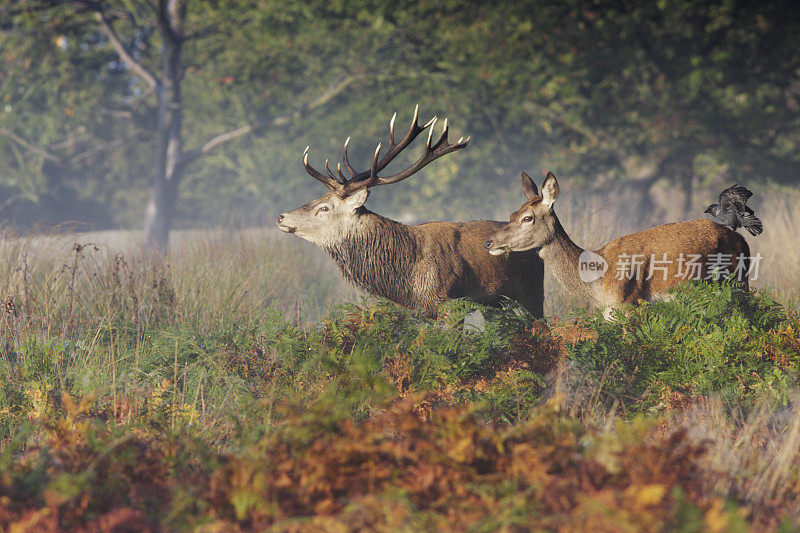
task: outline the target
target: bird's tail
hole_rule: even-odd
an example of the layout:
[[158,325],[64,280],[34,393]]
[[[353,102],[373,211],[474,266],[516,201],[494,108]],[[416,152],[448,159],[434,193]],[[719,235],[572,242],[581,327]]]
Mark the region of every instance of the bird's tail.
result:
[[763,232],[763,226],[762,222],[753,212],[742,214],[742,222],[743,226],[751,235],[756,236]]

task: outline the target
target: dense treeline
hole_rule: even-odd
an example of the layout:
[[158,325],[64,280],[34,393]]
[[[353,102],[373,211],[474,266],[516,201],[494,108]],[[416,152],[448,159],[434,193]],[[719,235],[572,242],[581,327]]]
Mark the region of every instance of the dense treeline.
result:
[[[260,223],[322,191],[299,164],[302,149],[311,144],[312,161],[337,160],[343,140],[352,135],[351,158],[365,166],[376,144],[386,136],[390,114],[399,111],[398,125],[407,121],[416,102],[424,117],[449,115],[455,136],[471,134],[471,148],[438,162],[412,181],[375,195],[370,204],[392,215],[415,218],[502,216],[518,196],[516,172],[553,168],[572,188],[612,192],[640,212],[684,216],[705,200],[697,195],[728,182],[795,184],[800,172],[800,5],[793,2],[707,2],[668,0],[636,4],[596,0],[485,2],[437,0],[387,2],[348,0],[294,2],[234,0],[186,3],[180,71],[183,143],[187,151],[245,124],[261,126],[255,135],[237,136],[194,161],[181,178],[175,223],[180,226],[226,222]],[[78,221],[90,227],[140,227],[153,180],[153,163],[158,148],[156,92],[145,74],[162,69],[164,42],[158,3],[141,0],[99,2],[15,0],[0,9],[0,221],[23,227]],[[120,42],[115,44],[102,24],[108,23]]]

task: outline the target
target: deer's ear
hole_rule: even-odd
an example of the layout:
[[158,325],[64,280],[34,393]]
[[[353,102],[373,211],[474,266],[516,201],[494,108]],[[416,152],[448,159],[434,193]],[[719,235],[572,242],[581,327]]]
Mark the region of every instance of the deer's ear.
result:
[[542,187],[542,204],[547,207],[551,207],[559,195],[559,186],[556,177],[552,172],[548,172]]
[[530,200],[539,195],[538,188],[533,180],[526,172],[522,171],[521,174],[522,189],[528,199]]
[[366,201],[369,195],[369,189],[365,187],[356,191],[344,199],[345,205],[350,209],[354,211],[363,205]]

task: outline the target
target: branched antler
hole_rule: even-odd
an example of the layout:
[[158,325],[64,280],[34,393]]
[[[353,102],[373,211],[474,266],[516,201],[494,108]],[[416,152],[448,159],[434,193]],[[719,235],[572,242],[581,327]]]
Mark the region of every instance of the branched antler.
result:
[[[409,177],[431,162],[449,153],[466,147],[471,138],[459,138],[453,145],[448,142],[449,125],[446,118],[444,122],[442,132],[436,142],[432,142],[434,128],[437,116],[420,127],[418,120],[418,106],[416,106],[410,129],[403,139],[395,143],[394,126],[397,114],[391,116],[388,151],[381,157],[382,144],[379,143],[374,153],[370,169],[362,172],[357,172],[349,162],[348,153],[349,138],[344,142],[342,162],[350,175],[349,179],[342,174],[342,164],[338,164],[336,175],[331,171],[327,159],[324,165],[327,176],[316,170],[308,163],[309,146],[305,150],[303,156],[304,167],[310,175],[323,183],[338,195],[344,197],[362,188],[395,183]],[[429,131],[424,152],[418,160],[405,170],[389,176],[378,176],[379,172],[383,170],[428,127]]]

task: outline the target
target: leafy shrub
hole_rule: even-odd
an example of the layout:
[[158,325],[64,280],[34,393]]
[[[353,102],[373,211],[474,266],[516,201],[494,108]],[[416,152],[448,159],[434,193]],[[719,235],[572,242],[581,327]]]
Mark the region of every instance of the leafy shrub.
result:
[[613,320],[605,322],[599,314],[585,317],[588,326],[596,332],[595,338],[582,339],[570,346],[570,355],[580,367],[602,381],[604,393],[635,410],[659,410],[693,398],[714,393],[733,403],[752,403],[753,398],[766,396],[780,403],[787,403],[789,391],[797,385],[800,356],[800,323],[764,292],[743,292],[726,283],[715,286],[697,282],[684,285],[672,292],[673,298],[627,309],[617,313]]
[[652,424],[622,423],[616,437],[581,426],[550,405],[537,408],[528,421],[511,426],[487,422],[467,408],[438,409],[424,420],[411,402],[402,402],[362,423],[314,409],[289,410],[273,432],[252,443],[219,451],[203,445],[184,430],[175,432],[145,423],[126,427],[106,422],[108,414],[93,408],[91,397],[77,403],[65,396],[62,415],[45,424],[42,444],[14,458],[7,447],[0,457],[0,528],[9,529],[22,525],[42,529],[129,529],[207,527],[218,530],[292,529],[304,526],[323,529],[396,528],[404,524],[418,529],[443,530],[515,528],[534,529],[656,530],[679,524],[686,530],[710,528],[734,530],[741,522],[734,506],[712,495],[700,476],[705,447],[691,442],[682,431],[651,439]]
[[[487,415],[500,420],[517,419],[540,400],[544,384],[543,375],[552,365],[552,357],[546,361],[530,347],[532,336],[530,331],[533,320],[524,310],[512,304],[500,309],[482,306],[464,300],[443,303],[438,320],[420,318],[409,311],[384,302],[369,308],[347,305],[339,307],[324,320],[323,343],[333,352],[344,358],[357,354],[379,362],[389,380],[393,382],[401,396],[414,393],[426,395],[426,408],[432,403],[459,403],[469,401],[482,403]],[[478,312],[483,321],[479,330],[467,328],[464,324],[467,316]]]
[[[113,321],[58,337],[30,331],[4,346],[0,365],[0,528],[171,529],[355,528],[476,529],[739,530],[744,516],[755,527],[795,526],[798,488],[786,484],[797,477],[798,412],[772,417],[768,425],[786,433],[767,462],[707,460],[714,443],[691,436],[673,419],[645,415],[671,410],[689,415],[693,404],[713,395],[744,409],[765,398],[774,406],[786,405],[797,382],[800,334],[799,319],[761,293],[741,293],[728,286],[682,286],[670,300],[628,309],[609,323],[597,315],[581,315],[574,323],[535,321],[516,305],[490,309],[464,300],[445,303],[434,321],[381,300],[373,305],[346,304],[332,309],[320,322],[303,327],[284,318],[276,305],[252,312],[260,320],[237,320],[221,312],[215,323],[174,319],[139,326]],[[560,380],[589,379],[602,400],[622,400],[624,418],[596,427],[592,423],[610,412],[595,401],[596,417],[574,417],[558,408],[569,400],[558,396],[542,406]]]

